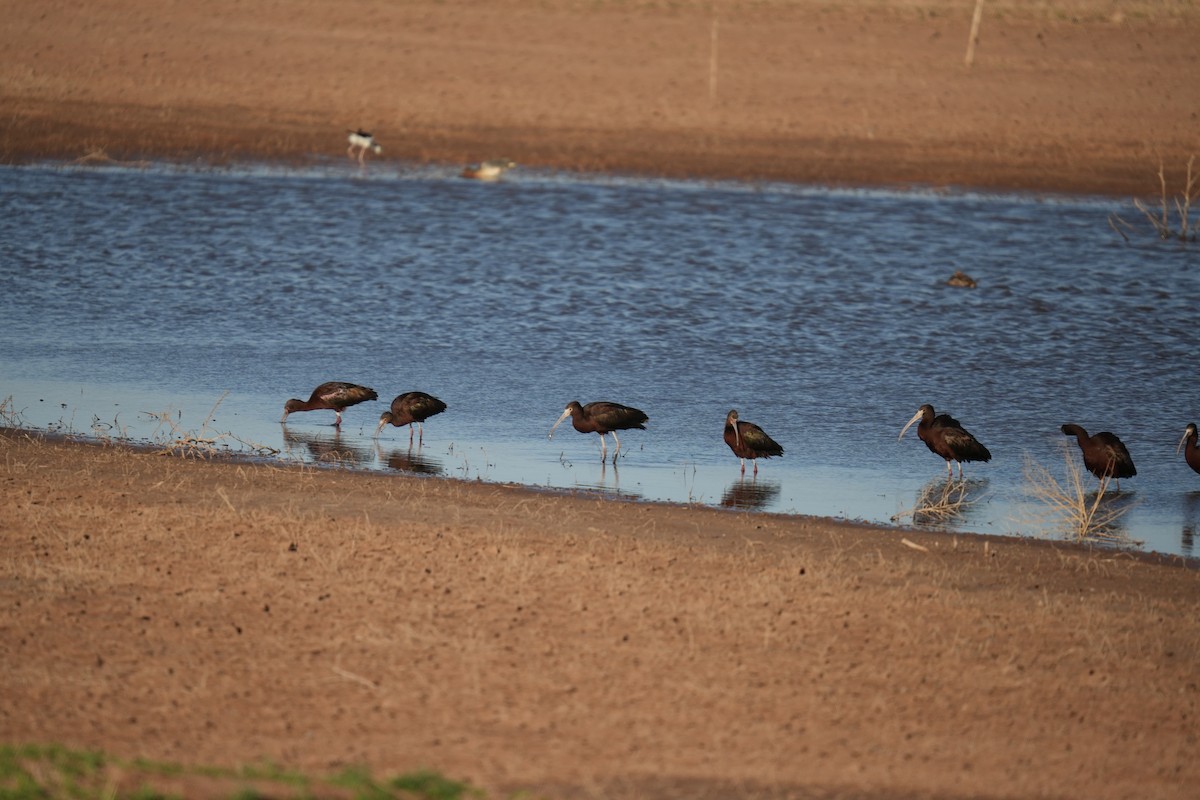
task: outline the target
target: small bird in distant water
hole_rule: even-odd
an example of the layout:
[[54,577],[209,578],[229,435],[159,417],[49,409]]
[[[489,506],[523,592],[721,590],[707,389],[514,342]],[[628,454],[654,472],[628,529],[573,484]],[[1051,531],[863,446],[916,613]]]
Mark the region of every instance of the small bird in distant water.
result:
[[948,286],[960,288],[976,288],[977,284],[976,280],[964,272],[960,270],[954,272],[946,282]]
[[741,473],[745,472],[745,459],[750,458],[753,463],[753,475],[757,474],[757,458],[783,457],[784,452],[783,447],[776,442],[757,425],[746,421],[740,421],[737,410],[730,410],[726,418],[723,433],[724,441],[741,461]]
[[935,415],[933,405],[923,404],[912,418],[905,425],[898,436],[898,442],[913,424],[920,421],[917,430],[918,436],[927,446],[929,450],[945,459],[948,475],[952,474],[951,460],[957,462],[960,479],[963,473],[962,463],[968,461],[990,461],[991,455],[987,448],[982,444],[956,420],[948,414]]
[[621,447],[616,431],[630,429],[645,429],[644,423],[648,421],[648,416],[638,409],[612,402],[598,401],[582,405],[577,401],[573,401],[567,405],[562,414],[552,427],[547,438],[552,439],[555,429],[569,416],[572,420],[572,425],[578,432],[585,433],[595,432],[599,434],[602,447],[602,463],[606,458],[605,434],[611,433],[615,444],[613,463],[615,465]]
[[487,181],[495,180],[501,177],[504,172],[517,166],[516,162],[506,159],[484,161],[479,164],[473,164],[466,167],[461,173],[461,177]]
[[349,146],[347,150],[348,157],[354,158],[354,153],[357,148],[358,152],[357,158],[360,165],[365,166],[364,159],[365,154],[369,150],[378,155],[382,152],[382,146],[374,140],[374,136],[370,133],[360,129],[348,131],[348,138]]
[[377,400],[377,394],[373,389],[348,382],[333,381],[324,383],[315,388],[308,400],[290,399],[285,403],[283,416],[280,422],[286,422],[288,415],[295,412],[318,410],[334,410],[336,414],[335,427],[340,427],[342,419],[342,411],[346,408],[368,400]]
[[1137,472],[1130,454],[1123,442],[1113,433],[1105,431],[1089,436],[1084,428],[1075,424],[1064,424],[1060,429],[1065,436],[1074,436],[1081,450],[1085,468],[1100,480],[1102,490],[1110,478],[1115,479],[1119,491],[1119,479],[1136,476]]
[[389,424],[398,427],[408,425],[410,430],[410,446],[413,440],[413,423],[417,423],[420,433],[419,443],[423,443],[423,421],[446,410],[446,403],[426,393],[418,391],[412,391],[396,396],[391,403],[390,409],[381,414],[376,436]]

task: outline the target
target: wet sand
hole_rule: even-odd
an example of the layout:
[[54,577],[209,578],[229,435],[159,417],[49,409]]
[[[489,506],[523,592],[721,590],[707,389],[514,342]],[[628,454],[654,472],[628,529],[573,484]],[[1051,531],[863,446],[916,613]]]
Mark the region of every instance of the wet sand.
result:
[[[11,429],[1,434],[0,727],[5,742],[54,742],[194,765],[276,764],[323,773],[360,763],[383,775],[429,767],[503,797],[520,790],[548,798],[1192,797],[1199,780],[1200,572],[1180,562],[1044,542],[930,534],[829,521],[568,496],[499,485],[172,458],[127,449],[39,439]],[[1160,159],[1173,182],[1200,141],[1197,14],[1156,3],[1066,2],[1048,10],[987,3],[974,66],[963,66],[969,3],[718,4],[716,90],[711,93],[713,22],[710,3],[253,3],[14,3],[0,28],[0,160],[341,162],[347,128],[367,127],[379,136],[390,168],[506,157],[542,168],[857,185],[929,185],[1124,195],[1157,194]]]

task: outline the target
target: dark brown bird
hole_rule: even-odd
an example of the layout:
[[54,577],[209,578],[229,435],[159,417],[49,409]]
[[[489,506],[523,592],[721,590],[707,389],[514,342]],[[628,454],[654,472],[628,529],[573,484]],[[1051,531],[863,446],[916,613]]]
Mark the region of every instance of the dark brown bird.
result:
[[324,383],[315,388],[308,400],[290,399],[285,403],[283,416],[280,422],[285,422],[290,413],[302,411],[323,410],[334,410],[336,414],[335,427],[340,427],[342,411],[348,407],[369,400],[377,400],[377,394],[373,389],[347,382],[334,381]]
[[749,457],[753,462],[753,474],[757,474],[757,458],[783,457],[784,452],[783,447],[776,442],[757,425],[746,421],[740,421],[736,410],[730,410],[726,417],[723,434],[724,441],[741,461],[741,472],[745,471],[744,461]]
[[912,418],[908,421],[899,434],[898,441],[902,439],[909,427],[920,420],[917,431],[919,437],[931,451],[945,459],[948,475],[952,475],[951,461],[958,462],[959,476],[963,474],[962,463],[969,461],[990,461],[991,455],[987,448],[982,444],[956,420],[948,414],[935,415],[933,405],[923,404]]
[[620,449],[620,443],[615,431],[630,429],[645,429],[644,423],[648,421],[648,416],[641,410],[620,404],[604,401],[598,401],[582,405],[577,401],[572,401],[565,408],[562,414],[552,427],[547,438],[552,439],[555,430],[567,417],[571,417],[573,428],[582,433],[599,433],[602,447],[602,463],[606,458],[606,447],[604,435],[611,432],[615,445],[613,460],[614,466]]
[[1193,422],[1187,425],[1184,434],[1176,448],[1176,454],[1181,448],[1184,449],[1185,461],[1195,472],[1200,473],[1200,444],[1198,444],[1198,432],[1197,427]]
[[408,425],[410,429],[410,446],[413,440],[413,422],[417,424],[420,431],[420,440],[423,444],[423,421],[446,410],[446,403],[426,393],[418,391],[411,391],[395,397],[391,403],[389,411],[385,411],[381,414],[376,436],[389,424],[397,427]]
[[1110,477],[1116,479],[1119,490],[1119,479],[1136,476],[1136,469],[1127,448],[1117,436],[1110,432],[1100,432],[1090,437],[1083,427],[1073,424],[1066,424],[1061,427],[1063,435],[1075,437],[1082,453],[1085,468],[1100,480],[1102,488]]

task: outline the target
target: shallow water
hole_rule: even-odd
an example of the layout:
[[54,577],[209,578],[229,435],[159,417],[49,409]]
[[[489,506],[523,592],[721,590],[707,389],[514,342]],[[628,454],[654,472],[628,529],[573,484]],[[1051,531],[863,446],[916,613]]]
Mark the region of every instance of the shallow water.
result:
[[[1120,434],[1139,467],[1113,502],[1130,505],[1117,528],[1149,550],[1191,555],[1200,515],[1200,480],[1173,451],[1186,423],[1200,420],[1200,399],[1184,385],[1196,345],[1191,326],[1200,297],[1200,250],[1142,235],[1127,244],[1106,224],[1109,212],[1130,210],[1120,201],[919,191],[843,191],[800,187],[563,176],[518,169],[496,184],[462,180],[445,170],[374,167],[365,175],[334,163],[307,170],[80,169],[51,166],[0,169],[0,397],[7,415],[30,427],[142,439],[203,430],[231,449],[373,469],[605,491],[641,498],[909,524],[918,492],[945,479],[945,464],[902,426],[924,401],[952,414],[990,448],[992,462],[966,465],[972,503],[961,516],[932,524],[950,530],[1034,536],[1059,536],[1041,504],[1031,500],[1024,467],[1030,458],[1064,479],[1064,422]],[[623,401],[650,414],[649,430],[625,432],[619,468],[600,465],[597,437],[549,427],[570,399]],[[283,402],[333,378],[372,385],[382,400],[350,408],[339,434],[328,411],[297,414],[279,424]],[[409,449],[407,429],[389,428],[375,441],[374,426],[391,397],[415,388],[445,399],[450,410],[426,423],[423,447]],[[765,428],[787,451],[744,478],[720,434],[730,408]],[[978,289],[948,288],[944,280],[958,268],[978,279]]]

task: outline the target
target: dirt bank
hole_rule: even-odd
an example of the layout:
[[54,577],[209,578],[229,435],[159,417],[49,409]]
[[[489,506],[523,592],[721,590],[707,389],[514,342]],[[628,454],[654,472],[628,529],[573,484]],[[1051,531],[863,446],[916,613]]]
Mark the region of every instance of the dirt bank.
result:
[[40,441],[10,430],[0,437],[0,655],[0,728],[6,741],[52,741],[150,759],[228,766],[265,761],[320,772],[359,763],[387,775],[429,767],[502,796],[521,789],[552,798],[968,797],[1159,798],[1193,796],[1200,774],[1196,752],[1200,723],[1200,573],[1171,562],[1051,544],[889,530],[825,521],[555,495],[497,485],[295,468],[194,462],[114,448]]
[[75,159],[86,154],[221,163],[241,159],[296,161],[345,157],[345,129],[365,127],[380,137],[386,161],[464,163],[502,155],[535,167],[846,184],[918,184],[1139,195],[1158,193],[1157,167],[1163,162],[1174,190],[1189,155],[1200,152],[1200,63],[1200,11],[1189,4],[1084,0],[1042,4],[987,2],[972,68],[964,65],[972,4],[965,2],[736,3],[732,2],[405,2],[293,0],[283,3],[161,4],[147,0],[8,4],[0,31],[0,160]]

